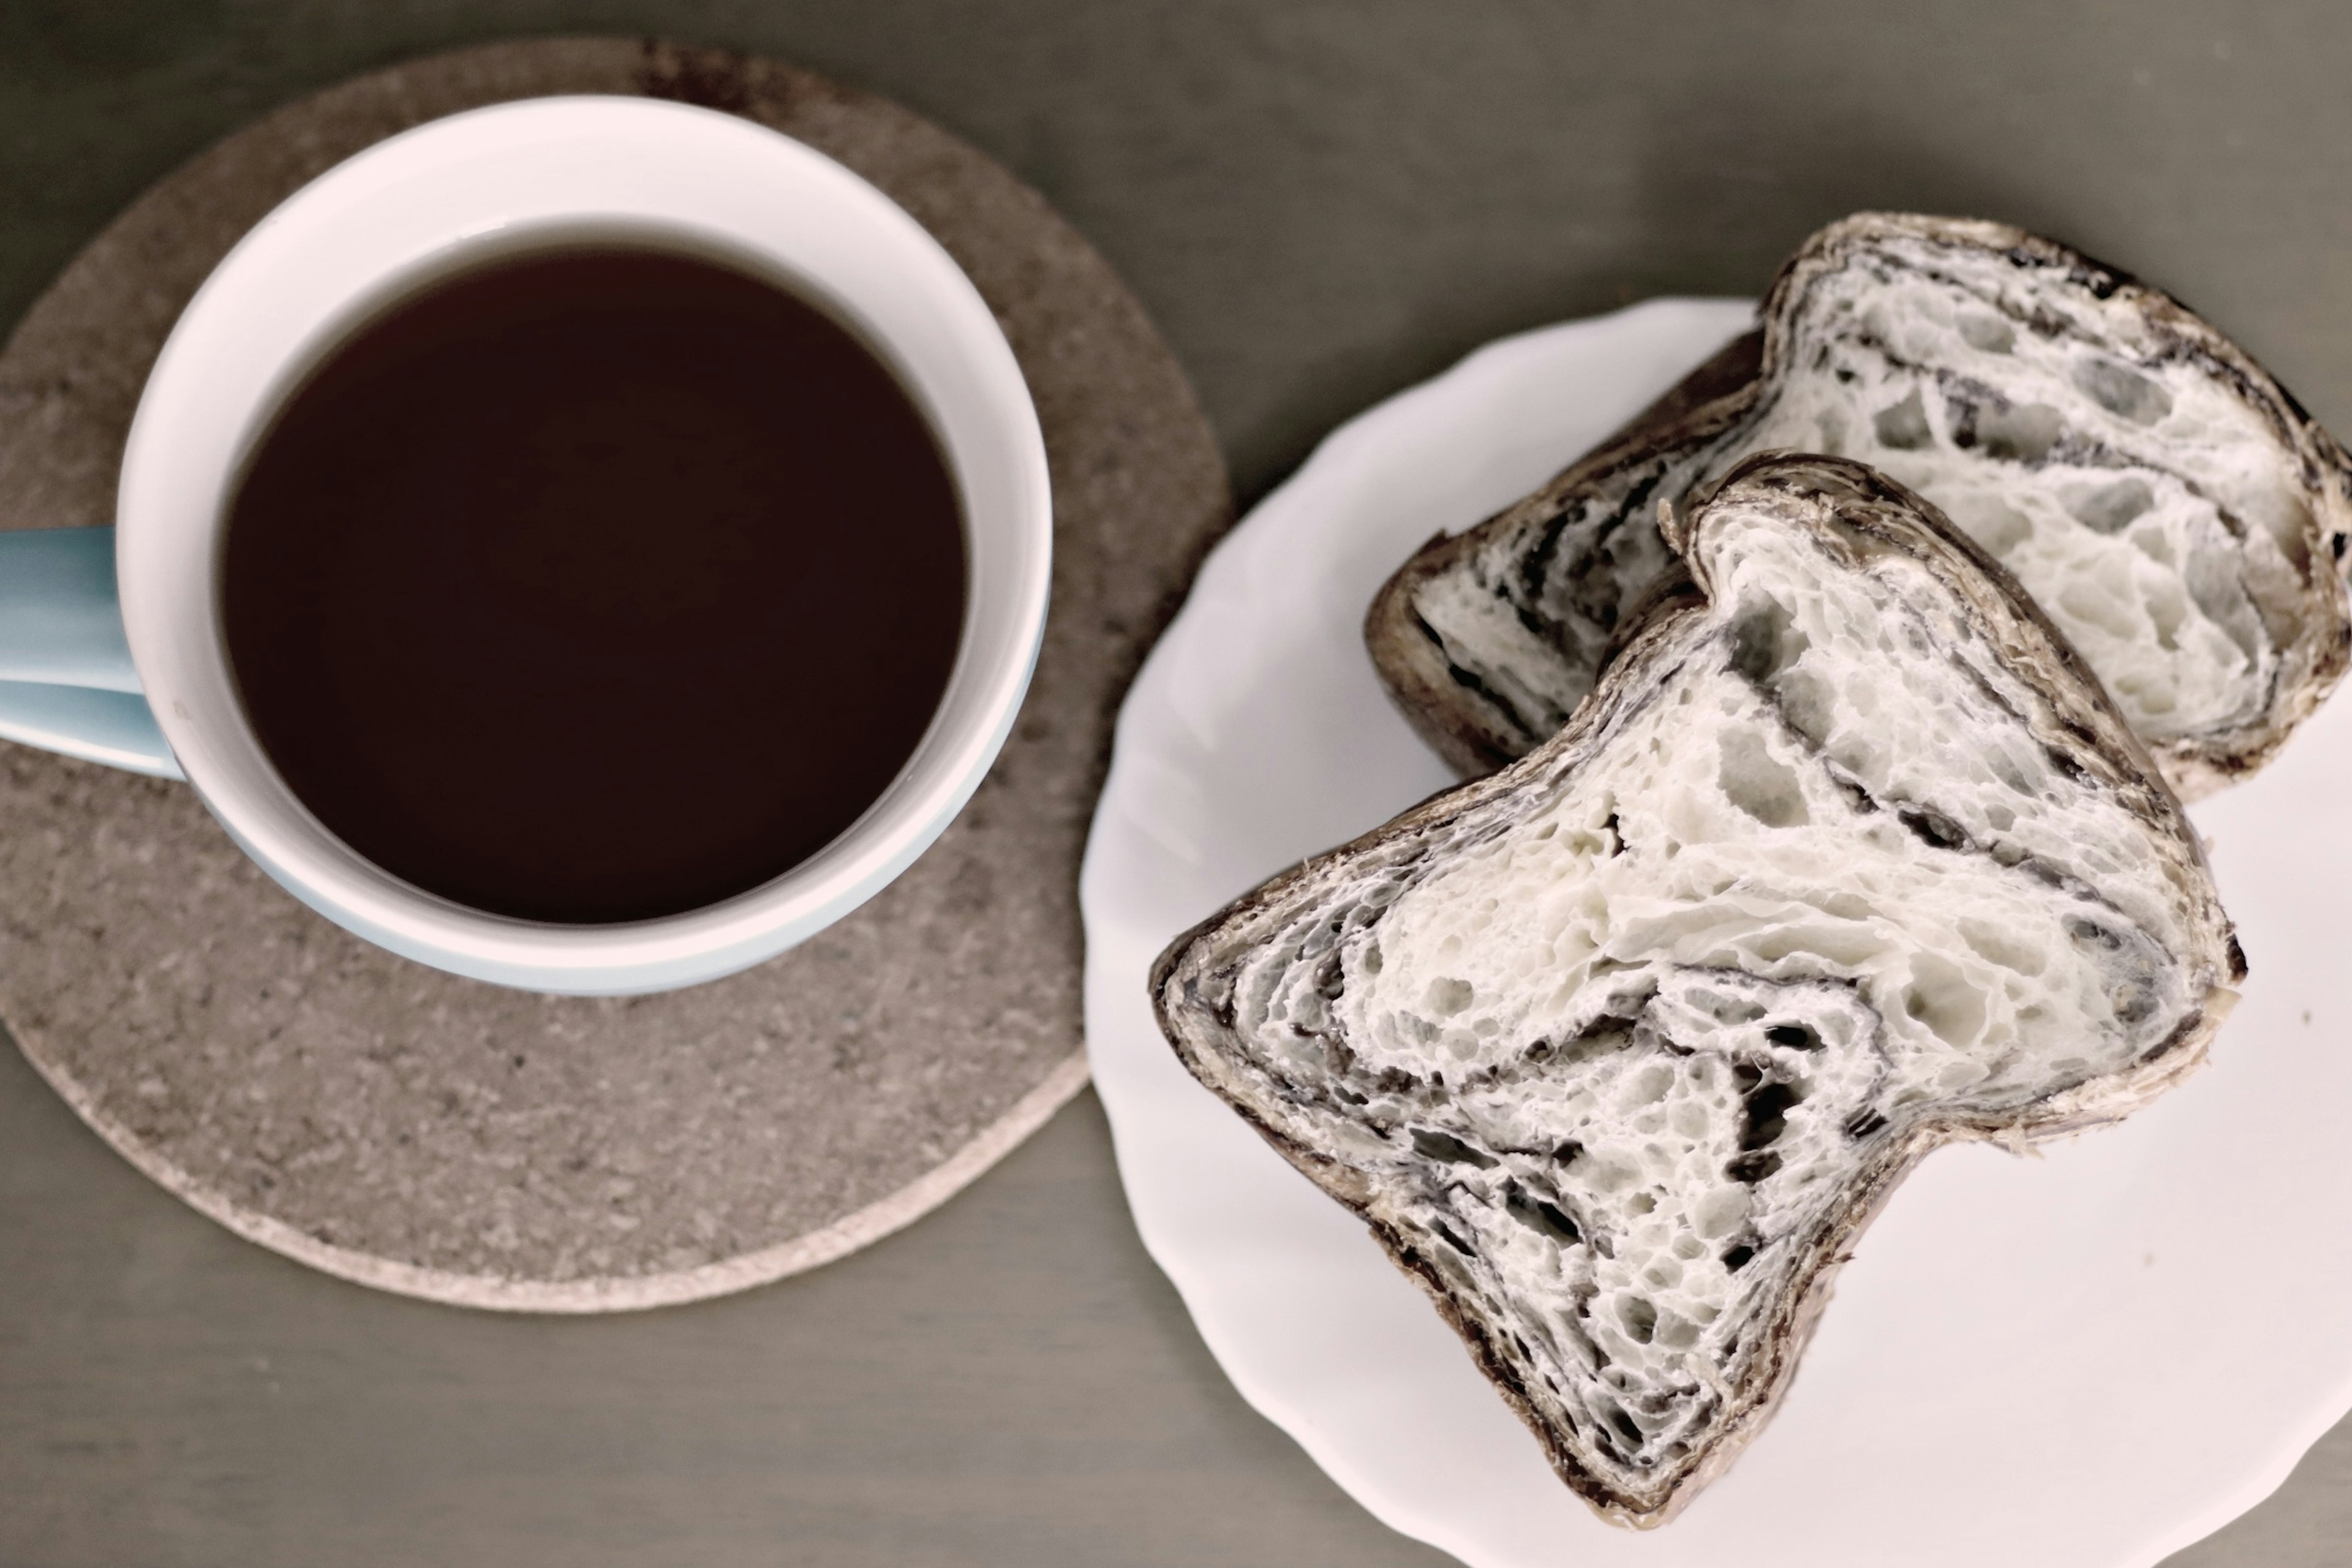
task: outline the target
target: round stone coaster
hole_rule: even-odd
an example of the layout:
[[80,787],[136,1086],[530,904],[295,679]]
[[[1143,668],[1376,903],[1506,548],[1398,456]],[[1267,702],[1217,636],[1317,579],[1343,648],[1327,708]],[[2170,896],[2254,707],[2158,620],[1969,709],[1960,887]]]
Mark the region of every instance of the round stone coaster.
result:
[[675,98],[743,115],[809,142],[890,193],[954,254],[997,314],[1031,384],[1051,456],[1056,531],[1053,607],[1034,685],[999,762],[965,812],[918,865],[853,916],[759,969],[679,993],[625,999],[559,999],[464,981],[391,957],[308,912],[236,851],[188,789],[0,743],[0,1012],[31,1061],[88,1122],[142,1171],[226,1226],[308,1264],[372,1286],[467,1306],[556,1311],[639,1309],[741,1289],[835,1258],[923,1215],[986,1169],[1083,1086],[1077,867],[1120,693],[1230,510],[1223,464],[1180,368],[1108,265],[1032,191],[970,147],[902,109],[775,62],[634,40],[584,39],[503,44],[423,60],[350,82],[282,110],[203,154],[138,201],[87,248],[30,310],[0,356],[0,527],[60,527],[110,521],[119,452],[147,369],[184,302],[241,233],[299,184],[371,142],[432,118],[494,101],[579,91]]

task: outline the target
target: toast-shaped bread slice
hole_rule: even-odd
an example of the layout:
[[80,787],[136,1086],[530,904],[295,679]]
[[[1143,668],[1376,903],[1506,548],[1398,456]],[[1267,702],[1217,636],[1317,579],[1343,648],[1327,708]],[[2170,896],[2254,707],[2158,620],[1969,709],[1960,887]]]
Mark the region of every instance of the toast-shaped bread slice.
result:
[[1999,224],[1864,213],[1821,230],[1786,264],[1766,298],[1761,325],[1621,434],[1516,506],[1462,535],[1433,540],[1390,580],[1370,609],[1365,637],[1381,677],[1419,731],[1462,772],[1478,773],[1524,753],[1558,728],[1591,689],[1613,639],[1673,563],[1654,522],[1659,501],[1684,506],[1748,454],[1780,447],[1862,458],[1925,497],[2004,564],[2088,660],[2182,798],[2194,798],[2261,765],[2336,684],[2352,642],[2341,563],[2352,529],[2352,459],[2248,355],[2170,298],[2060,245]]
[[1921,501],[1859,463],[1767,457],[1735,469],[1681,540],[1698,592],[1659,606],[1559,733],[1527,758],[1271,880],[1172,944],[1150,977],[1161,1027],[1188,1068],[1328,1194],[1361,1215],[1397,1263],[1424,1287],[1572,1489],[1616,1522],[1657,1524],[1727,1465],[1782,1396],[1836,1268],[1897,1182],[1931,1149],[1958,1140],[2029,1141],[2124,1117],[2198,1066],[2244,967],[2192,830],[2102,688],[2004,573]]

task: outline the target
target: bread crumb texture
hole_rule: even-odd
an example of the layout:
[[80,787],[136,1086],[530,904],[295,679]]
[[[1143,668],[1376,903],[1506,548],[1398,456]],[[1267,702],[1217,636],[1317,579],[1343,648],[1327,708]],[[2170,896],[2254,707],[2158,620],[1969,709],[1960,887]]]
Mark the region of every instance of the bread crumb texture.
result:
[[[1710,602],[1664,616],[1620,658],[1574,724],[1536,753],[1262,889],[1170,952],[1158,980],[1163,1023],[1186,1062],[1317,1180],[1361,1212],[1463,1331],[1573,1486],[1621,1522],[1655,1523],[1725,1463],[1778,1398],[1834,1263],[1893,1184],[1926,1149],[1956,1137],[2029,1137],[2120,1116],[2194,1065],[2242,965],[2193,837],[2113,710],[2002,584],[1910,499],[1856,465],[1780,460],[1745,468],[1695,523],[1690,556]],[[2186,501],[2157,527],[2195,532]]]
[[1436,692],[1465,709],[1456,722],[1500,729],[1502,750],[1519,754],[1560,725],[1591,688],[1618,622],[1668,557],[1654,520],[1657,502],[1686,503],[1751,454],[1780,448],[1863,459],[1929,500],[2013,574],[2087,661],[2179,790],[2192,796],[2260,763],[2341,676],[2348,631],[2337,564],[2352,519],[2352,463],[2249,358],[2171,300],[2059,246],[1999,225],[1865,214],[1820,232],[1789,262],[1766,304],[1759,376],[1710,413],[1647,437],[1490,523],[1485,539],[1415,586],[1412,607],[1460,679]]

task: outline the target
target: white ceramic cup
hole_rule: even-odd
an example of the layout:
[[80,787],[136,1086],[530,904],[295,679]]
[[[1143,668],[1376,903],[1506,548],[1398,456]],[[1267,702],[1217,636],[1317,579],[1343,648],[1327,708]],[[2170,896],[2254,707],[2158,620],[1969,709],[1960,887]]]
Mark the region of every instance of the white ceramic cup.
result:
[[[227,256],[184,311],[152,371],[128,440],[114,542],[121,619],[136,676],[172,757],[238,844],[289,891],[334,921],[400,954],[463,975],[541,991],[609,994],[666,989],[719,976],[776,954],[857,907],[908,866],[958,814],[996,756],[1029,682],[1045,617],[1052,540],[1046,460],[1036,416],[1013,356],[978,292],[944,250],[902,210],[854,174],[797,142],[740,119],[690,107],[638,99],[580,97],[524,101],[459,114],[394,137],[328,172],[278,207]],[[899,775],[849,829],[806,862],[753,890],[677,917],[591,927],[540,923],[477,911],[390,875],[340,841],[293,795],[258,743],[240,705],[219,621],[221,540],[235,484],[274,413],[323,356],[383,306],[436,279],[494,258],[591,241],[647,244],[706,257],[770,277],[833,312],[888,363],[929,418],[961,498],[968,556],[968,595],[960,647],[940,710]]]

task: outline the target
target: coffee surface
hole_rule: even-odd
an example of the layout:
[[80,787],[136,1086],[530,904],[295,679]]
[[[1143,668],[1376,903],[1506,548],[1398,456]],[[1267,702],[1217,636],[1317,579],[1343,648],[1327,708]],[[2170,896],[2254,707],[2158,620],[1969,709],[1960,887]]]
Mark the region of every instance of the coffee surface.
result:
[[967,584],[959,497],[927,422],[888,370],[849,331],[790,292],[709,261],[642,250],[599,248],[511,258],[426,288],[356,331],[296,392],[259,446],[232,504],[222,567],[223,617],[234,675],[259,741],[299,798],[355,851],[412,883],[483,910],[565,924],[646,920],[704,906],[769,881],[824,847],[874,802],[910,755],[939,705],[957,648]]

